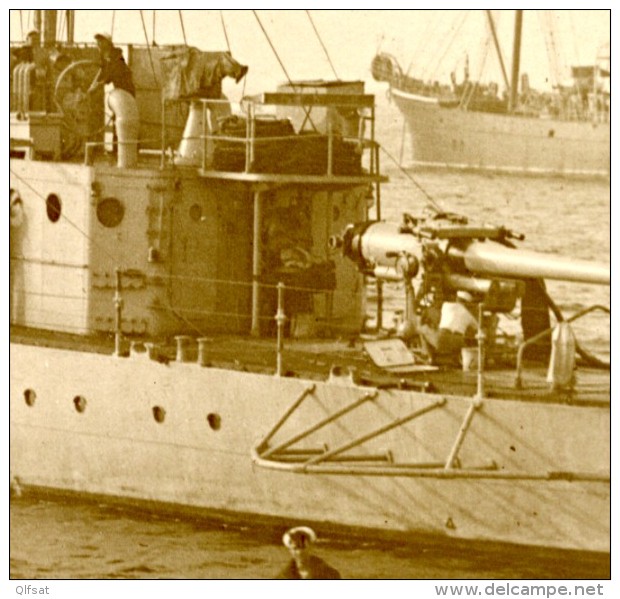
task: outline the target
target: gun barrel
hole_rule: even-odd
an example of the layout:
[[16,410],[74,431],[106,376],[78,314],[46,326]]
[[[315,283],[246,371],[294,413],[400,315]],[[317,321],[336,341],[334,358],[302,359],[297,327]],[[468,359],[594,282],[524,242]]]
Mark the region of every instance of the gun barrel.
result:
[[610,285],[610,269],[608,265],[588,261],[555,256],[528,250],[512,249],[491,241],[470,243],[464,251],[462,256],[467,269],[476,275],[523,278],[538,278],[606,285]]
[[362,255],[368,260],[380,265],[391,266],[395,264],[395,256],[402,254],[408,254],[412,256],[421,257],[421,246],[418,240],[414,236],[409,233],[403,233],[399,231],[399,226],[393,223],[383,222],[377,222],[366,230],[360,241],[360,247]]
[[399,256],[408,255],[420,259],[422,252],[421,244],[412,234],[401,232],[399,224],[384,222],[368,222],[348,227],[342,238],[332,238],[329,245],[333,248],[341,247],[344,255],[358,264],[362,268],[370,266],[373,270],[377,267],[385,267],[396,268]]
[[[443,244],[445,252],[455,267],[450,276],[464,275],[477,277],[483,280],[490,278],[512,278],[523,279],[538,278],[606,285],[610,284],[610,265],[583,260],[563,257],[517,248],[510,248],[490,238],[482,241],[471,233],[471,229],[440,227],[439,232],[439,247]],[[332,248],[341,247],[345,256],[357,263],[360,269],[367,271],[375,271],[378,277],[393,278],[395,272],[407,270],[399,260],[405,259],[416,265],[411,270],[415,276],[418,262],[423,264],[425,253],[424,248],[426,240],[401,225],[388,222],[368,222],[349,226],[342,237],[331,241]],[[489,283],[480,281],[482,287]],[[457,282],[456,287],[462,288]]]

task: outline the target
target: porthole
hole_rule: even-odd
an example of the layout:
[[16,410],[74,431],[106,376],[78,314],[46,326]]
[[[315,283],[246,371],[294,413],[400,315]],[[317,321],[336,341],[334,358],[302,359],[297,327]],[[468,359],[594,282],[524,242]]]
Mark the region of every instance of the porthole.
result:
[[36,398],[36,394],[34,390],[30,389],[26,389],[24,392],[24,399],[26,404],[30,407],[34,406],[34,405]]
[[154,406],[152,409],[153,416],[156,422],[159,423],[163,423],[165,419],[166,413],[165,409],[160,406]]
[[87,402],[86,403],[86,399],[82,396],[79,395],[74,397],[73,401],[75,409],[78,413],[82,413],[85,411]]
[[97,205],[97,218],[102,225],[108,228],[113,228],[118,226],[122,221],[124,217],[124,206],[116,197],[108,197],[100,200]]
[[200,221],[202,218],[202,207],[198,204],[194,204],[190,207],[189,211],[189,215],[192,220],[196,222]]
[[221,427],[221,418],[219,414],[213,413],[209,413],[207,416],[207,421],[211,429],[215,431],[219,430]]
[[60,218],[62,209],[61,202],[60,198],[55,194],[49,194],[46,200],[46,209],[48,218],[52,223],[56,223]]

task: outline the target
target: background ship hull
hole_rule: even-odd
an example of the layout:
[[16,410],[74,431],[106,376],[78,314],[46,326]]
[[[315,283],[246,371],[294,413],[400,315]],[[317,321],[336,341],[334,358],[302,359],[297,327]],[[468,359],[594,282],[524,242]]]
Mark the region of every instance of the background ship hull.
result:
[[406,121],[409,134],[414,165],[518,173],[590,176],[608,176],[610,167],[610,140],[608,123],[591,123],[571,121],[560,121],[468,111],[442,107],[433,99],[411,94],[392,88],[391,95]]
[[[506,542],[547,547],[609,552],[610,499],[607,481],[446,479],[376,476],[307,475],[259,468],[252,462],[251,451],[310,383],[305,380],[202,367],[192,363],[161,364],[142,356],[119,358],[106,355],[11,344],[11,475],[25,488],[36,487],[190,508],[207,513],[223,512],[256,522],[261,518],[286,522],[302,520],[320,525],[321,530],[345,526],[411,535],[426,534],[465,540]],[[464,468],[494,461],[503,469],[531,474],[548,471],[603,472],[609,465],[609,406],[582,407],[508,400],[488,400],[477,414],[459,455]],[[392,451],[399,461],[445,460],[471,402],[468,398],[448,397],[445,406],[363,446],[368,452]],[[316,441],[336,445],[437,400],[437,395],[382,390],[376,402],[323,433]],[[290,436],[360,397],[369,390],[351,384],[316,383],[316,392],[282,434]],[[163,423],[156,422],[152,413],[156,405],[167,412]],[[86,400],[85,412],[76,411],[73,398],[80,396]],[[222,426],[215,431],[208,423],[208,415],[217,415]],[[37,393],[33,407],[24,402],[26,389]]]

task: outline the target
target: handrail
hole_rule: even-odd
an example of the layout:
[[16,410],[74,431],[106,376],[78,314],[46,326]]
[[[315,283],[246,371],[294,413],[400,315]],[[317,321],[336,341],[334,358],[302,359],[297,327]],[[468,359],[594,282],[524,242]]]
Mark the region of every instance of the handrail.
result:
[[[525,348],[535,343],[553,331],[555,327],[549,327],[536,335],[522,342],[519,347],[517,353],[517,358],[515,380],[515,389],[523,389],[522,373],[523,367],[523,355]],[[584,309],[564,320],[562,322],[570,323],[575,321],[589,313],[596,310],[600,310],[610,314],[610,309],[605,306],[596,304]]]
[[[363,134],[363,127],[359,127],[359,133],[357,137],[336,135],[330,122],[327,127],[327,133],[315,137],[327,137],[327,166],[325,176],[333,176],[334,148],[334,137],[348,141],[355,142],[362,151],[370,147],[370,175],[375,176],[378,165],[376,160],[377,146],[374,123],[375,119],[374,102],[374,96],[370,95],[328,94],[299,94],[275,93],[262,95],[244,99],[246,107],[246,133],[245,138],[234,137],[225,135],[212,135],[208,133],[208,120],[205,114],[210,104],[227,104],[227,100],[200,99],[191,100],[201,102],[203,114],[201,138],[203,142],[202,171],[208,171],[207,140],[215,140],[246,144],[244,173],[250,173],[254,161],[256,144],[262,144],[275,141],[290,140],[307,141],[311,136],[274,136],[256,137],[257,107],[267,104],[272,105],[307,107],[317,106],[322,107],[339,107],[356,108],[360,110],[370,110],[370,117],[362,117],[371,121],[371,136],[368,140]],[[312,139],[316,136],[311,133]]]

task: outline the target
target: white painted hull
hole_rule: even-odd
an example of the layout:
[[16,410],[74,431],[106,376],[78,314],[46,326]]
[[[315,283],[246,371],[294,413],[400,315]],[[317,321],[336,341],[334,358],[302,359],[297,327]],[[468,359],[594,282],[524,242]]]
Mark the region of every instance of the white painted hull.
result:
[[[609,552],[610,537],[610,490],[608,481],[439,478],[305,474],[259,468],[251,459],[252,450],[308,385],[310,381],[202,367],[186,363],[159,364],[144,357],[117,358],[112,356],[11,344],[11,474],[24,488],[37,487],[133,500],[161,502],[202,510],[316,523],[411,534],[427,534],[476,541],[496,541],[546,547]],[[463,468],[493,461],[503,470],[526,474],[550,472],[603,472],[609,468],[609,407],[582,407],[507,400],[487,400],[475,416],[459,455]],[[446,460],[471,400],[449,396],[444,406],[364,445],[366,452],[390,450],[400,462]],[[373,429],[438,399],[430,394],[383,390],[375,402],[317,435],[316,443],[340,444],[369,428]],[[316,382],[316,392],[277,435],[290,435],[361,397],[369,388]],[[209,413],[221,416],[221,429],[212,431],[206,418]],[[167,416],[162,424],[154,421],[152,407],[164,407]],[[74,407],[74,396],[86,398],[86,410],[80,414]],[[29,407],[23,399],[27,388],[36,392],[35,404]]]
[[441,107],[435,99],[407,93],[392,87],[391,96],[406,120],[410,136],[413,164],[422,166],[513,173],[588,176],[608,176],[610,171],[610,124],[551,120],[539,118],[464,111],[457,108]]

